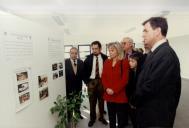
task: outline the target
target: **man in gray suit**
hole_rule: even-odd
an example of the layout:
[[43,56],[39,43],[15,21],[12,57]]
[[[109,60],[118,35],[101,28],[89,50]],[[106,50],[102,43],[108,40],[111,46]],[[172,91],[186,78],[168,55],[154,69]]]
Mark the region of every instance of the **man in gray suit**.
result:
[[140,74],[137,83],[136,88],[137,118],[138,128],[172,128],[173,126],[181,91],[180,63],[176,54],[169,44],[166,38],[168,26],[166,19],[161,17],[152,17],[143,23],[144,28],[143,32],[144,44],[150,48],[150,52],[145,61],[143,69]]
[[[78,52],[77,48],[73,47],[70,50],[70,58],[65,60],[65,65],[66,69],[65,67],[66,79],[66,94],[68,98],[72,98],[72,96],[68,95],[72,93],[79,95],[80,94],[81,94],[82,89],[83,69],[83,61],[77,58],[78,56]],[[83,119],[82,115],[81,117],[80,107],[81,105],[79,104],[76,109],[75,111],[80,113],[80,118]],[[69,113],[68,111],[68,115],[69,117]]]

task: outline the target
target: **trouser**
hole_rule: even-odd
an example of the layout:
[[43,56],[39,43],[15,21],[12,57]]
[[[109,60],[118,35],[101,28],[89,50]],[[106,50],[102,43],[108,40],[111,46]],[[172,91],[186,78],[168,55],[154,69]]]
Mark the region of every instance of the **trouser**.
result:
[[110,124],[110,128],[116,128],[116,118],[117,116],[118,128],[125,128],[128,124],[128,104],[126,103],[119,103],[107,102],[108,113]]
[[90,107],[90,119],[91,121],[95,121],[96,119],[96,106],[98,100],[98,105],[100,116],[100,118],[104,118],[103,115],[104,109],[104,105],[103,94],[104,92],[102,84],[101,79],[92,79],[88,84],[87,86],[88,88],[89,101]]
[[[158,124],[158,123],[157,119],[156,121],[153,122],[155,123],[150,122],[150,124],[148,124],[144,123],[144,121],[143,117],[139,116],[140,114],[139,108],[135,109],[137,110],[137,128],[173,128],[175,116],[176,115],[176,111],[175,110],[171,111],[170,109],[170,113],[173,113],[171,114],[173,115],[170,114],[169,117],[169,119],[172,120],[163,124]],[[163,116],[162,118],[164,118]]]
[[133,126],[133,128],[137,128],[136,115],[136,109],[135,108],[131,108],[130,104],[129,106],[128,104],[128,116],[129,116]]

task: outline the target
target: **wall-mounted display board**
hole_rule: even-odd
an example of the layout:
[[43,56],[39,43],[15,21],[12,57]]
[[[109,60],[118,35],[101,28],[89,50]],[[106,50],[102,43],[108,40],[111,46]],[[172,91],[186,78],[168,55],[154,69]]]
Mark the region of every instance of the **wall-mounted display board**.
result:
[[[53,105],[53,104],[58,94],[65,95],[65,85],[63,65],[64,65],[64,51],[63,32],[60,28],[53,26],[48,26],[42,25],[24,18],[15,15],[0,11],[0,99],[1,103],[0,108],[0,128],[53,128],[57,122],[56,118],[51,115],[49,110]],[[57,63],[57,70],[58,78],[53,81],[52,64]]]

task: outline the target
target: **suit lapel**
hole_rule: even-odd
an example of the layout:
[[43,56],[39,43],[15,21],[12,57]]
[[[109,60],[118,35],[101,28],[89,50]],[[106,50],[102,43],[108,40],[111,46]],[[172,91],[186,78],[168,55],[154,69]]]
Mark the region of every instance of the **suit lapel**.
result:
[[77,58],[77,71],[75,75],[77,75],[79,70],[79,60]]
[[71,60],[70,58],[69,61],[70,69],[73,75],[77,75],[74,73],[74,71]]
[[148,54],[144,64],[144,67],[149,66],[148,64],[151,63],[152,59],[153,61],[153,56],[159,51],[161,47],[165,47],[170,45],[166,42],[162,44],[156,48],[153,52],[149,53],[149,56]]

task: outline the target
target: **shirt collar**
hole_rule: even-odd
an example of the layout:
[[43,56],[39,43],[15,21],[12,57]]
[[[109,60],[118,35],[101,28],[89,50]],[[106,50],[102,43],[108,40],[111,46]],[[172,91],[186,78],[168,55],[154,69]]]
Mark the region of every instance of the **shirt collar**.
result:
[[[71,62],[74,63],[74,60],[70,58]],[[77,64],[77,59],[75,59],[75,63]]]
[[[98,58],[101,57],[101,54],[98,54],[97,56]],[[95,57],[96,57],[96,55],[92,55]]]
[[160,40],[154,44],[154,45],[151,50],[152,53],[156,48],[162,44],[167,41],[165,38],[161,40]]

